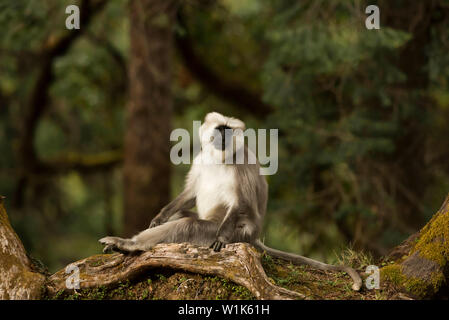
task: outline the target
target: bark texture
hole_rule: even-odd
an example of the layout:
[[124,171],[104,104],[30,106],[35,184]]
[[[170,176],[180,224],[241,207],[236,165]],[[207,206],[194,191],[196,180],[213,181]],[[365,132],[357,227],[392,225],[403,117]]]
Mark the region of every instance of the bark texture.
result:
[[[120,282],[139,276],[150,268],[162,267],[202,274],[215,275],[228,279],[249,289],[257,299],[305,299],[304,295],[274,285],[267,277],[260,262],[259,254],[252,246],[242,243],[231,244],[219,252],[215,252],[206,247],[200,247],[185,243],[179,244],[168,244],[158,245],[149,251],[136,255],[111,254],[93,256],[71,264],[79,268],[80,280],[80,288],[88,289],[102,286],[106,287],[116,285]],[[56,273],[49,278],[48,289],[52,295],[62,290],[66,290],[66,280],[71,274],[67,274],[64,269]]]
[[7,214],[3,204],[3,197],[0,195],[0,299],[39,299],[41,296],[43,285],[45,281],[45,277],[38,273],[32,271],[31,267],[31,263],[21,242],[17,235],[14,231],[9,222]]
[[393,251],[390,257],[396,260],[396,264],[382,268],[382,276],[386,279],[404,288],[405,290],[419,298],[430,298],[436,296],[443,290],[448,287],[449,271],[449,195],[448,195],[440,209],[424,227],[416,234],[410,237]]
[[169,200],[170,191],[169,186],[170,178],[169,141],[172,113],[171,82],[172,32],[177,0],[131,0],[130,5],[130,37],[131,45],[129,65],[129,103],[127,107],[127,114],[125,140],[124,173],[124,229],[125,236],[130,236],[149,226],[151,220]]

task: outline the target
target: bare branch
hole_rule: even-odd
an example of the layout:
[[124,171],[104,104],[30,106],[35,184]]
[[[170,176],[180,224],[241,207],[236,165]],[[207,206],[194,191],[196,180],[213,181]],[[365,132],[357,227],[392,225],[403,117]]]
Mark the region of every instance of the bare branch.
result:
[[38,164],[38,174],[61,174],[73,170],[86,173],[108,170],[121,163],[123,159],[123,152],[120,150],[114,150],[93,154],[68,153],[51,159],[48,159]]
[[211,91],[217,96],[225,101],[234,104],[256,116],[261,117],[267,116],[273,109],[273,107],[263,102],[259,94],[256,94],[238,84],[228,81],[221,75],[215,73],[213,69],[208,66],[200,56],[198,56],[193,45],[193,42],[188,32],[187,27],[180,11],[178,11],[178,23],[182,26],[185,31],[182,35],[175,33],[175,43],[179,53],[183,60],[185,66],[200,83]]
[[41,116],[48,106],[48,91],[53,81],[54,77],[52,68],[55,60],[66,53],[74,42],[77,39],[82,35],[87,28],[92,18],[106,3],[106,1],[96,1],[93,5],[90,0],[85,0],[81,2],[80,15],[80,22],[83,27],[78,30],[69,31],[63,36],[56,40],[50,37],[48,41],[44,44],[40,54],[41,66],[27,105],[27,109],[24,116],[23,130],[19,144],[19,155],[25,169],[32,169],[38,162],[33,143],[33,139],[37,124]]
[[96,14],[103,8],[107,1],[103,0],[98,1],[82,0],[80,8],[80,23],[83,27],[78,30],[71,30],[59,38],[49,37],[48,41],[44,44],[39,54],[40,66],[34,86],[31,91],[24,113],[24,119],[21,130],[22,130],[18,145],[18,154],[20,163],[20,167],[18,183],[14,195],[14,205],[18,207],[22,206],[23,193],[26,187],[28,179],[28,175],[36,171],[39,166],[42,166],[42,161],[38,160],[34,145],[34,137],[38,122],[48,107],[48,91],[54,79],[53,70],[53,64],[56,59],[66,53],[72,45],[87,29],[94,15]]

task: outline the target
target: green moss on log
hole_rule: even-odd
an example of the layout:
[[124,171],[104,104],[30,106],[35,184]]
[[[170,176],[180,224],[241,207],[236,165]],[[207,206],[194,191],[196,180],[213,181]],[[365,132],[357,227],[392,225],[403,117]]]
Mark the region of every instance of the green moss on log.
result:
[[448,243],[449,237],[449,208],[446,208],[446,210],[437,215],[424,227],[416,244],[411,253],[418,252],[423,257],[429,260],[436,262],[441,268],[445,268],[449,259],[449,247]]
[[447,282],[449,265],[449,195],[440,209],[426,225],[422,229],[408,252],[393,265],[382,268],[381,273],[383,279],[392,283],[419,298],[430,298],[438,294],[443,287],[447,286]]
[[412,277],[407,277],[403,274],[402,270],[402,266],[395,264],[396,265],[387,266],[381,269],[381,282],[388,281],[392,283],[396,286],[405,289],[406,292],[410,293],[415,296],[420,297],[428,296],[432,292],[429,289],[429,284],[421,279]]

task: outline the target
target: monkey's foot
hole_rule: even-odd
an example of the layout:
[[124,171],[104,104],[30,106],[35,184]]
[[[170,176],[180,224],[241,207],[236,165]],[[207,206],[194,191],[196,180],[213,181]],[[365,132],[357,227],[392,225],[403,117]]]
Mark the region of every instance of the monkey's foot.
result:
[[106,245],[113,244],[117,244],[119,242],[125,240],[119,237],[107,236],[108,237],[104,237],[98,240],[101,244]]
[[103,250],[104,253],[108,253],[113,251],[125,253],[128,252],[139,251],[134,248],[134,243],[133,241],[129,239],[124,239],[119,237],[115,237],[109,236],[100,239],[99,242],[105,246]]
[[221,240],[217,240],[213,242],[209,248],[214,248],[212,249],[216,252],[218,252],[222,249],[220,248],[225,248],[226,244],[220,241]]
[[120,238],[116,237],[105,237],[98,240],[103,245],[105,246],[103,250],[103,253],[109,253],[113,251],[118,251],[117,243],[119,242]]
[[116,245],[110,244],[109,245],[105,245],[105,247],[103,249],[103,253],[109,253],[116,252],[118,251],[118,247],[117,249]]
[[158,226],[164,223],[162,222],[164,221],[162,221],[158,219],[154,218],[151,222],[149,226],[149,228],[153,228]]

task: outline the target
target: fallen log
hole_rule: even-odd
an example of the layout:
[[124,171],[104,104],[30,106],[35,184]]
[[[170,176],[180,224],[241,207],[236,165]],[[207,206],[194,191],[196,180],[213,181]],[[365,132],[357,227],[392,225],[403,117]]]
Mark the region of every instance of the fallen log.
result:
[[[73,271],[76,267],[79,272],[79,289],[86,289],[103,286],[108,287],[116,285],[121,282],[135,278],[152,268],[167,268],[207,275],[214,275],[228,279],[249,289],[256,299],[302,299],[307,298],[303,294],[285,289],[272,283],[266,275],[260,262],[260,255],[251,245],[244,243],[230,244],[219,252],[214,251],[204,247],[200,247],[186,243],[177,244],[161,244],[148,251],[133,255],[117,253],[97,255],[72,263],[69,269]],[[54,273],[48,280],[47,287],[50,294],[68,290],[66,283],[71,276],[72,272],[66,272],[67,268]]]

